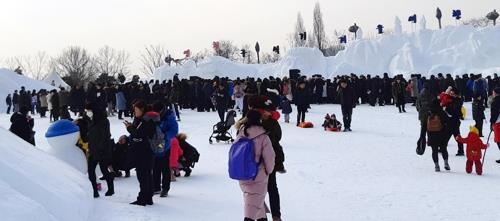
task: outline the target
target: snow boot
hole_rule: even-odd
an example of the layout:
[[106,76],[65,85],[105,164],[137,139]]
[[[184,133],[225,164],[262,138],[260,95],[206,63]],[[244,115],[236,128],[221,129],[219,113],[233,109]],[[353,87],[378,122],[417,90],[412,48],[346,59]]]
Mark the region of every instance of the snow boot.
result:
[[113,179],[108,179],[107,182],[108,190],[105,194],[105,196],[110,196],[114,195],[114,184]]
[[495,163],[499,163],[500,165],[500,159],[495,161],[497,162]]
[[189,177],[191,175],[192,169],[188,167],[185,169],[185,173],[184,177]]
[[99,198],[99,194],[97,190],[94,190],[93,197],[95,198]]
[[130,176],[130,170],[126,170],[128,171],[125,171],[125,178],[131,177]]
[[168,196],[168,191],[166,190],[162,190],[160,194],[160,198],[161,196],[163,198]]
[[146,203],[141,202],[137,201],[133,201],[135,202],[130,203],[131,205],[146,206]]
[[451,169],[449,165],[447,160],[446,159],[445,164],[444,166],[445,170],[450,171]]
[[123,175],[121,171],[115,171],[113,175],[115,176],[113,177],[122,177]]
[[440,167],[438,163],[435,163],[435,172],[440,172]]

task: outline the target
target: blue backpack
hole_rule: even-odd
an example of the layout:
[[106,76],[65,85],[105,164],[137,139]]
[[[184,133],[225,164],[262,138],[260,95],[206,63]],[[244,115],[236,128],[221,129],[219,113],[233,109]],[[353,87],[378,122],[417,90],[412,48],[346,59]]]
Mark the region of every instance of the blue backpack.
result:
[[243,181],[254,180],[258,174],[259,167],[260,161],[255,163],[255,146],[254,139],[267,133],[264,133],[251,139],[246,137],[241,138],[231,146],[229,153],[229,163],[228,161],[229,169],[229,174],[230,178],[237,180]]

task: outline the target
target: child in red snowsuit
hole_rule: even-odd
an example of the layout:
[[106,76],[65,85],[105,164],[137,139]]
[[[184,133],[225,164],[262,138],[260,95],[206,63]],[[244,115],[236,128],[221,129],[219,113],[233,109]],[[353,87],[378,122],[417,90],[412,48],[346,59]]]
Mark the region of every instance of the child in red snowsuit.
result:
[[482,149],[486,149],[488,145],[484,144],[480,138],[479,135],[478,129],[472,126],[468,135],[468,137],[464,138],[463,139],[460,135],[456,137],[456,140],[460,143],[465,143],[467,144],[466,153],[467,160],[466,165],[466,172],[470,174],[472,171],[472,167],[474,163],[476,167],[476,172],[478,175],[482,175],[482,165],[481,161],[482,155]]

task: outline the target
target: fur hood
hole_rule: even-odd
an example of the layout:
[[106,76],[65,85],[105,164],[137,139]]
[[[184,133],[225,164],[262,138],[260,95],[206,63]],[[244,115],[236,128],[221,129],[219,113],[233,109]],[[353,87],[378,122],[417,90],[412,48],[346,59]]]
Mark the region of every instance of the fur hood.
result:
[[178,138],[179,142],[182,142],[186,140],[187,139],[187,135],[184,133],[180,133],[177,135],[177,140]]

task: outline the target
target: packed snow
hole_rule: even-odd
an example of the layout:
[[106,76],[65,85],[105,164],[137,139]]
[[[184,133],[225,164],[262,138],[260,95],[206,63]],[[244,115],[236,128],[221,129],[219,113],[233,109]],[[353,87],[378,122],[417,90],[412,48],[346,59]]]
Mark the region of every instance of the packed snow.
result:
[[5,111],[6,104],[4,101],[7,94],[12,94],[16,90],[20,91],[21,86],[25,86],[26,90],[32,91],[34,89],[38,91],[41,89],[51,90],[56,88],[49,84],[39,81],[32,79],[23,75],[20,75],[13,71],[4,68],[0,68],[0,96],[4,99],[0,104],[0,108]]
[[[53,221],[67,220],[84,221],[88,220],[91,211],[93,207],[92,194],[91,186],[85,175],[70,166],[62,161],[35,147],[14,135],[4,128],[8,128],[9,124],[7,123],[8,117],[3,113],[0,128],[0,136],[3,140],[0,144],[0,194],[2,198],[0,205],[1,220],[6,221],[20,221],[24,220]],[[40,140],[41,136],[36,136]],[[39,133],[44,129],[40,129]]]
[[[313,105],[306,118],[315,124],[316,128],[308,129],[297,128],[293,123],[287,125],[280,119],[283,135],[281,143],[285,150],[287,174],[277,174],[283,218],[291,221],[360,220],[443,220],[497,220],[500,215],[497,204],[500,199],[497,193],[500,189],[496,184],[500,177],[500,170],[494,160],[500,158],[500,154],[494,144],[487,152],[483,176],[465,174],[465,157],[454,157],[457,147],[456,142],[450,141],[449,145],[451,172],[435,172],[429,147],[424,156],[417,156],[415,150],[420,128],[416,110],[410,107],[407,114],[399,114],[394,106],[374,107],[363,105],[354,108],[352,132],[346,133],[325,132],[320,126],[326,113],[335,113],[341,119],[340,105]],[[92,193],[89,181],[76,176],[78,172],[38,150],[48,148],[48,144],[43,135],[49,125],[48,119],[36,119],[35,125],[37,148],[29,146],[2,129],[0,135],[9,139],[0,145],[0,192],[7,197],[0,206],[3,220],[31,220],[35,217],[42,219],[53,213],[55,220],[90,220],[97,221],[120,220],[173,220],[180,221],[243,220],[243,197],[237,181],[228,178],[227,165],[229,145],[222,143],[209,145],[208,140],[212,127],[218,120],[217,113],[200,113],[189,110],[181,110],[180,131],[187,133],[189,142],[197,148],[202,155],[190,178],[181,177],[173,183],[168,198],[154,197],[155,206],[141,207],[129,205],[136,198],[139,187],[134,171],[131,178],[116,178],[115,183],[115,195],[111,197],[102,197],[91,201],[93,209],[88,219],[82,214]],[[115,139],[126,133],[123,123],[115,117],[110,119],[112,134]],[[468,119],[462,122],[461,133],[465,135],[472,124],[470,103],[466,103]],[[9,127],[8,117],[4,113],[0,117],[0,126]],[[56,200],[49,198],[42,204],[39,197],[61,197]],[[53,211],[46,208],[57,207]]]
[[64,87],[66,90],[70,90],[71,88],[61,77],[57,72],[52,72],[42,81],[48,84],[52,85],[58,88]]
[[155,74],[155,79],[168,80],[176,73],[181,77],[197,76],[205,78],[211,78],[215,76],[226,76],[231,78],[262,77],[275,76],[280,77],[288,75],[290,69],[300,69],[303,75],[311,76],[317,74],[321,74],[327,77],[351,73],[364,74],[381,74],[385,72],[393,75],[400,74],[407,76],[416,73],[427,75],[441,73],[461,74],[468,73],[482,73],[487,75],[500,72],[500,45],[498,41],[500,37],[500,27],[475,28],[471,26],[449,26],[439,30],[429,30],[424,26],[412,33],[400,33],[400,21],[396,20],[396,30],[394,34],[383,34],[371,39],[362,39],[348,42],[345,49],[333,57],[324,57],[317,48],[291,48],[277,63],[265,64],[244,64],[219,57],[209,57],[197,64],[193,61],[188,60],[184,65],[171,67],[166,64],[158,69]]

